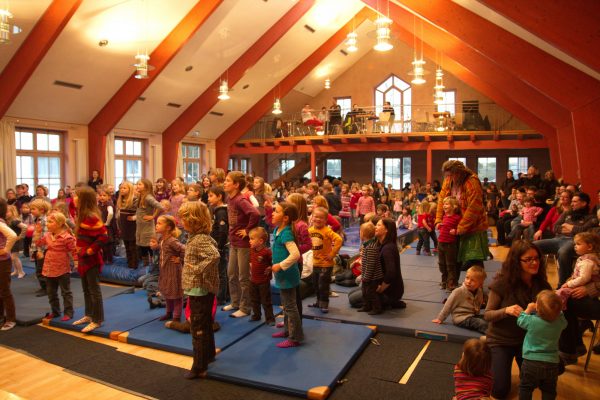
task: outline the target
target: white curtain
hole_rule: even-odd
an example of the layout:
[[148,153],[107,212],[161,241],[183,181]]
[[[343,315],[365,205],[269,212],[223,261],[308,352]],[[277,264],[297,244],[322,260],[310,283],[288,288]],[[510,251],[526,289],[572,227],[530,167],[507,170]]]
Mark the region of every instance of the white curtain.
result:
[[151,177],[150,179],[154,182],[158,178],[162,177],[162,150],[161,152],[162,146],[157,144],[155,145],[151,145],[150,171]]
[[[105,160],[103,180],[105,184],[114,184],[115,180],[114,161],[114,139],[115,137],[114,132],[111,131],[106,137],[105,156]],[[114,189],[117,190],[117,188]]]
[[75,151],[75,163],[77,174],[76,178],[76,182],[87,182],[89,177],[88,172],[88,161],[87,140],[82,138],[73,139]]
[[176,177],[180,177],[184,176],[183,160],[182,153],[182,147],[180,142],[177,146],[177,150],[176,171]]
[[9,188],[14,188],[16,184],[16,157],[15,134],[15,128],[14,123],[8,121],[4,120],[0,120],[0,154],[2,155],[2,159],[0,162],[0,196],[4,197],[5,191]]

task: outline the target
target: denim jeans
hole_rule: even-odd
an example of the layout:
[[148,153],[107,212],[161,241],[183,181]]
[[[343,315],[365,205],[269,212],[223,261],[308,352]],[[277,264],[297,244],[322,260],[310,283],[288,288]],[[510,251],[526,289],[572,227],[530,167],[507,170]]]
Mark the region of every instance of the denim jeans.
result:
[[303,340],[304,338],[301,321],[296,302],[296,292],[298,287],[294,288],[288,289],[280,289],[281,302],[284,314],[284,331],[287,333],[290,340],[299,342]]
[[558,287],[562,286],[572,274],[573,270],[573,259],[576,255],[574,248],[573,238],[564,236],[560,236],[554,238],[535,241],[534,243],[540,250],[544,254],[556,254],[559,265],[559,280]]
[[332,271],[333,267],[314,267],[312,275],[313,280],[313,284],[317,297],[317,304],[319,308],[328,308],[330,287]]
[[530,360],[524,359],[521,368],[519,390],[519,400],[532,399],[532,393],[536,388],[540,388],[542,395],[542,400],[552,400],[556,398],[556,388],[559,372],[559,364],[539,361]]
[[63,296],[64,315],[71,317],[73,317],[74,312],[73,307],[73,298],[70,286],[70,272],[57,277],[46,277],[46,289],[52,313],[55,317],[61,315],[60,302],[58,296],[58,288],[60,287],[62,298]]
[[94,323],[101,323],[104,321],[103,302],[101,290],[99,282],[99,266],[94,266],[85,272],[85,273],[81,278],[82,287],[84,296],[85,310],[85,315],[91,318]]
[[491,347],[492,361],[491,371],[494,378],[492,393],[493,397],[497,399],[504,399],[509,395],[511,387],[511,371],[514,358],[515,359],[520,369],[523,359],[522,358],[522,345],[516,346],[497,346]]
[[469,317],[462,321],[457,326],[467,329],[471,330],[476,331],[482,334],[485,334],[488,326],[488,322],[484,320],[482,315],[475,315],[470,317]]

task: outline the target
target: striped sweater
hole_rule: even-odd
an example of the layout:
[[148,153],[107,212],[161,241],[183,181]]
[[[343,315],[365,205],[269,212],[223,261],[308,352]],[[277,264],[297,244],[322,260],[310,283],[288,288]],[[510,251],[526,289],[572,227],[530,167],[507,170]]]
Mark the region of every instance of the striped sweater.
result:
[[491,373],[481,376],[471,376],[461,370],[458,365],[455,365],[454,370],[455,394],[457,400],[466,400],[473,399],[490,398],[493,384],[493,379]]
[[77,231],[77,243],[78,272],[82,277],[90,268],[98,265],[100,272],[103,265],[102,248],[108,241],[107,229],[102,220],[96,216],[92,215],[84,219],[80,224]]
[[376,238],[373,238],[362,243],[360,252],[361,256],[362,280],[367,282],[376,280],[383,279],[383,271],[381,266],[381,262],[379,254],[380,250],[380,244]]

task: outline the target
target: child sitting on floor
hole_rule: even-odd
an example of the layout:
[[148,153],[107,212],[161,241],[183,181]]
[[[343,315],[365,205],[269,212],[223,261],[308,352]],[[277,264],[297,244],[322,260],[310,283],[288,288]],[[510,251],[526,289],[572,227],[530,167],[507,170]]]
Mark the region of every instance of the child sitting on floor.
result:
[[454,368],[455,396],[455,400],[480,399],[490,399],[493,381],[491,373],[491,351],[488,345],[483,340],[474,338],[466,341],[463,347],[463,353],[460,360]]
[[469,268],[466,273],[466,277],[463,285],[452,292],[438,316],[438,317],[431,322],[442,324],[449,314],[452,314],[453,323],[460,327],[476,331],[484,334],[487,329],[487,323],[479,313],[484,300],[483,289],[482,289],[486,274],[482,267],[476,265]]

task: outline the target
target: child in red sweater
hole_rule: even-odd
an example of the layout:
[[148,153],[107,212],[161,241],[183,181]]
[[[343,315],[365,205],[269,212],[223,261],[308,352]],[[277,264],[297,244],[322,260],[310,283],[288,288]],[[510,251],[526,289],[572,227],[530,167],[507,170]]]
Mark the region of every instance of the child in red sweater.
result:
[[437,225],[440,233],[438,248],[438,259],[440,272],[442,273],[442,279],[440,285],[442,288],[451,291],[457,287],[458,277],[457,261],[458,255],[458,245],[456,231],[459,223],[461,219],[460,210],[457,199],[450,196],[443,199],[443,206],[444,214],[441,223]]
[[251,321],[260,321],[261,317],[261,312],[260,308],[262,304],[265,315],[266,323],[271,326],[275,325],[275,321],[272,304],[271,295],[271,287],[270,283],[272,276],[271,268],[272,262],[272,251],[265,245],[269,237],[265,229],[261,227],[256,227],[250,231],[249,235],[250,251],[250,261],[251,279],[250,294],[252,313]]

